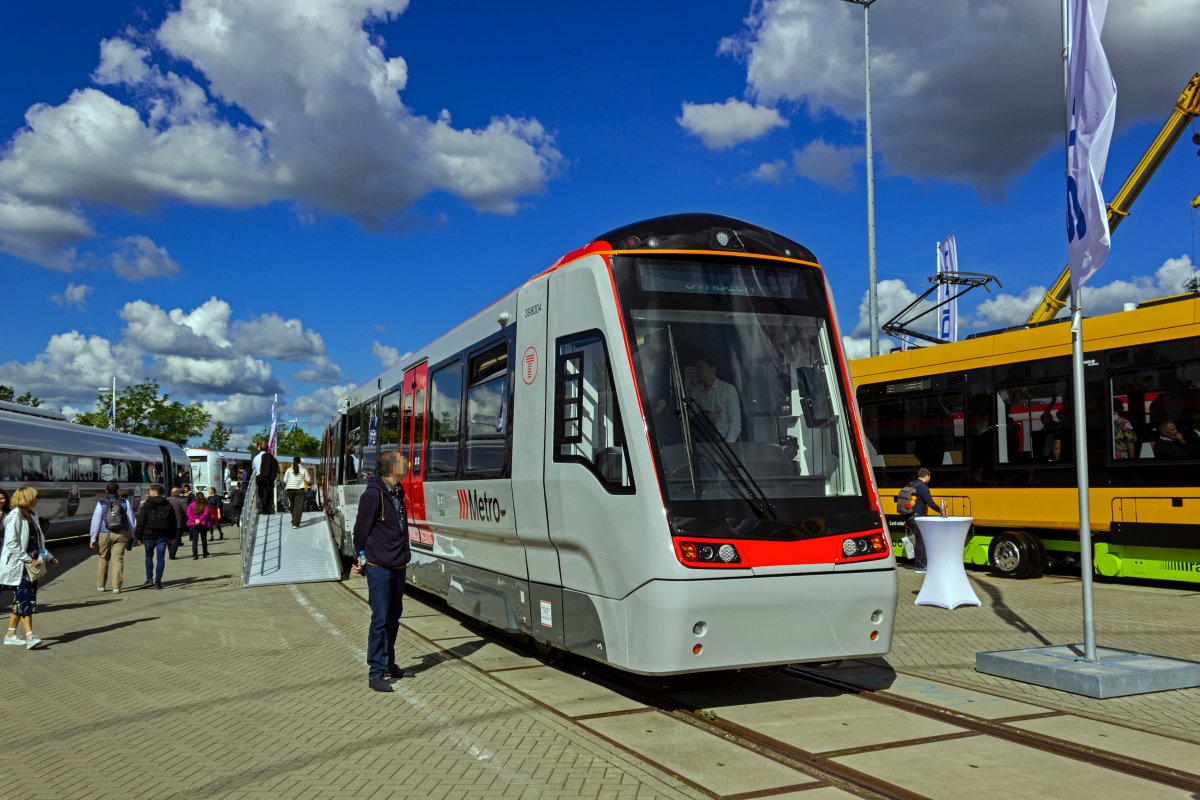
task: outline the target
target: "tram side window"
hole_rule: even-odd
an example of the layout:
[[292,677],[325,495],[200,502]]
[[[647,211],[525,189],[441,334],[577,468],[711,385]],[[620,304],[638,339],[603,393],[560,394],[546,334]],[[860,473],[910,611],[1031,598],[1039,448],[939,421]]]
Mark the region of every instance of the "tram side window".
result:
[[915,392],[878,401],[865,401],[860,404],[865,435],[875,451],[872,466],[877,469],[897,469],[913,474],[920,466],[934,470],[963,464],[966,437],[965,398],[961,392],[928,392]]
[[428,449],[427,477],[433,479],[454,477],[458,474],[460,430],[460,416],[462,389],[462,361],[455,361],[436,370],[430,378],[430,431]]
[[1001,387],[996,392],[997,443],[997,464],[1074,463],[1074,437],[1072,409],[1069,389],[1065,382],[1046,383]]
[[471,358],[469,365],[469,387],[467,393],[467,416],[464,473],[467,478],[493,478],[502,476],[505,472],[510,373],[507,341]]
[[554,435],[554,461],[580,463],[589,468],[609,493],[632,493],[634,489],[629,459],[607,351],[602,335],[597,330],[557,341]]
[[1163,365],[1113,376],[1109,384],[1112,404],[1112,428],[1109,450],[1112,460],[1191,460],[1200,458],[1200,377],[1197,373],[1200,366],[1193,364]]
[[382,422],[380,427],[379,442],[381,446],[388,445],[397,445],[400,441],[400,395],[398,391],[384,397],[382,407]]

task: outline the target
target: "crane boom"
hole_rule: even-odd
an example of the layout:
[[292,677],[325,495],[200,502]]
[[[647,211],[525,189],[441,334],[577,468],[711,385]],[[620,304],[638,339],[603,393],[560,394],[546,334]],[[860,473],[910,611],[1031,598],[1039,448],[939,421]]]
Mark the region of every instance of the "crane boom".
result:
[[[1108,230],[1113,231],[1128,214],[1131,206],[1185,129],[1190,120],[1200,114],[1200,72],[1193,75],[1176,102],[1174,109],[1145,153],[1107,207]],[[1027,319],[1027,324],[1035,324],[1053,319],[1064,305],[1070,293],[1070,270],[1068,265],[1060,274]]]

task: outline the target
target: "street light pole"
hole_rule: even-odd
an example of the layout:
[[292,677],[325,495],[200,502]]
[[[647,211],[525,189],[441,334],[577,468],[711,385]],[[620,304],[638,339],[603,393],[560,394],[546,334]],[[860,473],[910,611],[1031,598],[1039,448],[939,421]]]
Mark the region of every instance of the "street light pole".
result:
[[876,356],[880,353],[879,330],[879,318],[877,288],[873,176],[873,154],[871,100],[871,82],[869,40],[869,9],[875,0],[844,0],[853,4],[860,5],[864,8],[864,35],[865,97],[866,101],[865,116],[867,199],[868,268],[868,292],[870,343],[870,356]]

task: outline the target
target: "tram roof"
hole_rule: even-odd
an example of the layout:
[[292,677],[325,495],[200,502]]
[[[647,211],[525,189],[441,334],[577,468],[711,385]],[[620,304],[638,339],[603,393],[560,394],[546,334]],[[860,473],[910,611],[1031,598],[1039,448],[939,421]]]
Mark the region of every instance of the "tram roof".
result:
[[104,455],[137,458],[160,455],[158,448],[164,447],[177,455],[184,449],[174,442],[104,429],[61,420],[48,419],[0,409],[0,444],[14,448],[80,455]]

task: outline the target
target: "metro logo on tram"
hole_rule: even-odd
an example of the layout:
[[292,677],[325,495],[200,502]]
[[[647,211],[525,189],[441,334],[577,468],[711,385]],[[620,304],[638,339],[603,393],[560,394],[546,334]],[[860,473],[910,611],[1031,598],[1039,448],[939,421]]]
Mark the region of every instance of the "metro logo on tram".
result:
[[478,492],[474,490],[466,490],[458,489],[457,494],[459,503],[460,519],[469,519],[473,521],[500,522],[506,511],[501,509],[499,499],[490,496],[485,492]]

